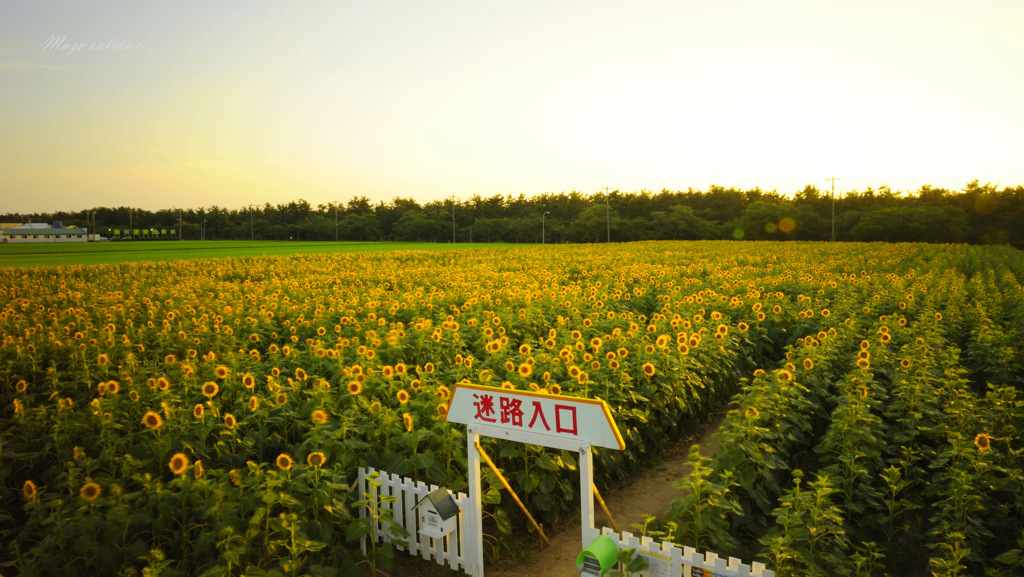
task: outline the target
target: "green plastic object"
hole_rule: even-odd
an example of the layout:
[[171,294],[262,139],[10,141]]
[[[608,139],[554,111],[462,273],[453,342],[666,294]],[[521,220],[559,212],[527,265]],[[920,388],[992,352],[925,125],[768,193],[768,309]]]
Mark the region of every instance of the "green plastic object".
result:
[[590,544],[579,553],[577,557],[577,570],[583,570],[586,565],[592,565],[594,562],[586,563],[587,559],[596,560],[600,567],[600,574],[602,575],[612,568],[616,563],[618,558],[618,548],[615,542],[608,536],[602,535],[593,540]]

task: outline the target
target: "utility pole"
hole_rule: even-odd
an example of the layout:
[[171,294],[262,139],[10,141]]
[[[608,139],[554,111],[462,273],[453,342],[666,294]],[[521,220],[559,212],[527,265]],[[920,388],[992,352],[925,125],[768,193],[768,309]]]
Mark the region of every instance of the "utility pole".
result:
[[453,193],[450,198],[452,202],[452,243],[454,244],[456,241],[456,233],[455,210],[455,203],[456,197]]
[[338,240],[338,204],[336,200],[335,205],[335,225],[336,239],[335,237],[336,243]]
[[249,207],[250,219],[250,225],[251,241],[254,241],[253,215],[252,209],[252,206],[250,203]]
[[542,215],[542,244],[546,244],[545,237],[545,219],[546,215],[550,214],[549,210],[548,212],[544,212]]
[[610,216],[609,193],[608,194],[609,188],[606,184],[606,186],[603,190],[605,191],[606,203],[606,218],[607,238],[607,242],[611,243],[610,242]]
[[835,208],[834,185],[836,180],[842,180],[837,178],[833,176],[825,180],[831,180],[831,200],[832,220],[832,224],[831,241],[836,241],[835,224]]

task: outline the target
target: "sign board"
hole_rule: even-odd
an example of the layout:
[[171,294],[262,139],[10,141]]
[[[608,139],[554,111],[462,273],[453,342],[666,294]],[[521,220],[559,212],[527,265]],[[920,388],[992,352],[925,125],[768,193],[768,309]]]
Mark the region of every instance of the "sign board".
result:
[[447,415],[447,421],[473,426],[479,434],[560,449],[575,449],[587,445],[622,450],[625,445],[605,401],[475,385],[455,384]]
[[714,572],[710,569],[702,568],[683,564],[683,577],[728,577],[727,575]]

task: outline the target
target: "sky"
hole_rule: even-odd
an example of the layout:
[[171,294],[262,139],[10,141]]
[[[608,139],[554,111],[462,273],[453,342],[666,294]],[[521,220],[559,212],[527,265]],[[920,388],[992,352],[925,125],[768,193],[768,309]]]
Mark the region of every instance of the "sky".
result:
[[825,0],[437,1],[89,0],[6,0],[0,3],[0,212],[74,211],[103,206],[130,206],[147,209],[249,206],[305,199],[315,206],[365,196],[376,202],[403,196],[422,203],[442,198],[570,192],[707,189],[712,184],[792,193],[809,184],[840,193],[884,185],[911,192],[926,184],[958,191],[972,180],[1004,186],[1024,185],[1024,70],[1024,3],[1020,0]]

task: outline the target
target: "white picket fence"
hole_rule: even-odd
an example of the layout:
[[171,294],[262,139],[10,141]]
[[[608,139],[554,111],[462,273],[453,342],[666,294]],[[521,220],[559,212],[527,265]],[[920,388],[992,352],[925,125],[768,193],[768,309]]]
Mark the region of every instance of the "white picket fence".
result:
[[[394,502],[379,505],[391,509],[394,520],[408,531],[409,538],[401,540],[392,540],[385,524],[378,526],[376,533],[378,540],[393,543],[398,549],[442,565],[446,564],[455,569],[465,571],[466,563],[462,550],[463,536],[463,514],[468,512],[470,500],[466,494],[458,493],[453,497],[462,510],[458,517],[457,530],[442,539],[433,539],[419,535],[418,516],[413,509],[427,494],[436,489],[436,485],[428,485],[381,471],[360,468],[358,472],[359,496],[371,492],[369,481],[370,474],[377,471],[381,485],[377,490],[377,502],[381,496],[395,496]],[[757,562],[747,565],[735,558],[721,558],[714,552],[701,553],[690,547],[680,547],[668,542],[656,541],[647,537],[637,537],[628,532],[618,533],[606,527],[600,532],[613,540],[620,549],[631,548],[648,560],[647,576],[652,577],[774,577],[774,572]],[[359,515],[365,519],[367,512],[362,508]]]
[[765,568],[763,564],[756,562],[751,565],[743,564],[739,559],[733,558],[724,559],[712,552],[700,553],[691,547],[680,547],[668,542],[656,541],[648,537],[637,537],[628,532],[618,533],[606,526],[601,533],[614,541],[619,549],[630,548],[648,560],[648,574],[653,577],[774,577],[774,572]]
[[[446,564],[457,570],[465,570],[465,561],[462,549],[463,515],[459,513],[456,531],[439,540],[419,535],[418,514],[413,508],[432,491],[438,489],[436,485],[428,485],[371,468],[370,469],[358,468],[358,486],[360,499],[364,494],[372,493],[369,481],[371,473],[376,472],[380,475],[377,481],[382,483],[377,490],[376,499],[380,506],[391,510],[395,523],[405,528],[409,534],[407,538],[393,540],[386,524],[379,524],[376,533],[378,540],[393,543],[397,549],[428,560],[432,560],[442,565]],[[463,493],[459,493],[453,496],[456,503],[464,512],[469,502],[468,496]],[[395,500],[390,503],[379,503],[382,496],[394,496]],[[365,519],[368,514],[364,507],[360,512],[360,517]],[[365,539],[362,550],[366,552]]]

